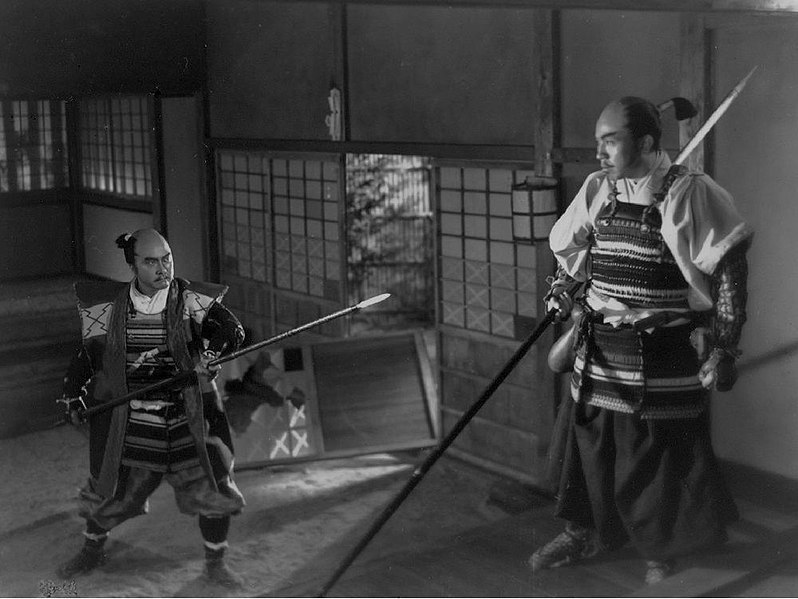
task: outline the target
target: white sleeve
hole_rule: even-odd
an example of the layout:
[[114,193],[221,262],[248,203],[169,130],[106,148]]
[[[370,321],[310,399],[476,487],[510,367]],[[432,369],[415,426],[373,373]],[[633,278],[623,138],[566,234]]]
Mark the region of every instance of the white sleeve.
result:
[[705,309],[712,305],[709,289],[708,275],[712,274],[723,256],[733,247],[752,236],[753,231],[739,214],[729,193],[707,175],[691,175],[675,183],[668,198],[663,204],[663,219],[662,234],[683,274],[693,289],[692,306]]
[[579,281],[585,281],[587,277],[587,263],[594,225],[595,217],[601,207],[606,201],[606,196],[603,200],[599,191],[607,187],[601,172],[595,172],[588,176],[572,201],[561,217],[555,223],[551,231],[549,239],[550,247],[560,265],[570,276]]

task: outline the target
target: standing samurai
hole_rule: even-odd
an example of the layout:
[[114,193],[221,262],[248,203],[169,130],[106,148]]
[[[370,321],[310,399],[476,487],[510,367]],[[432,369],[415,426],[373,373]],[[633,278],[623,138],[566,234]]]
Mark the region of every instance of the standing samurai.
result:
[[684,171],[662,197],[663,181],[672,163],[659,146],[662,131],[657,107],[642,98],[626,97],[607,105],[594,128],[600,170],[588,176],[578,194],[551,231],[550,245],[558,263],[558,274],[547,297],[547,307],[566,317],[574,305],[568,289],[583,281],[582,314],[576,325],[575,359],[570,387],[572,402],[561,413],[567,415],[559,476],[557,516],[566,520],[565,531],[535,552],[528,561],[533,571],[560,566],[630,542],[647,562],[646,583],[654,584],[670,574],[678,557],[726,542],[726,525],[737,518],[737,510],[723,480],[712,448],[707,410],[710,390],[727,391],[734,385],[738,343],[746,316],[747,250],[753,232],[738,214],[730,195],[707,175]]
[[126,520],[148,512],[148,498],[164,479],[173,487],[179,511],[197,517],[205,548],[206,574],[211,581],[227,586],[240,586],[240,579],[223,562],[231,515],[239,513],[246,502],[233,481],[233,450],[227,420],[213,378],[219,369],[208,364],[223,353],[236,350],[245,338],[241,323],[221,303],[226,287],[175,278],[172,251],[166,240],[155,230],[143,229],[116,239],[134,276],[129,283],[106,282],[77,284],[76,289],[83,328],[83,342],[64,379],[64,400],[69,420],[76,425],[87,405],[97,405],[172,377],[179,371],[197,371],[187,385],[154,391],[90,419],[90,478],[80,494],[80,514],[86,519],[85,544],[77,555],[59,567],[58,574],[65,579],[90,571],[105,562],[104,546],[110,530]]

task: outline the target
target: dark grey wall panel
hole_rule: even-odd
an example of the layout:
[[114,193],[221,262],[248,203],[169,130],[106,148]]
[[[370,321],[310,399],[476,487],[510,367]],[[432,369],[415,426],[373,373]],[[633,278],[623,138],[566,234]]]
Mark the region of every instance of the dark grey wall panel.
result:
[[198,91],[201,87],[203,75],[203,45],[202,0],[3,0],[0,5],[0,93],[12,96],[26,95],[44,97],[123,92],[152,92],[157,88],[168,94]]
[[70,226],[70,209],[67,203],[37,203],[0,208],[0,280],[35,277],[71,273],[74,266],[70,249],[71,231]]
[[515,9],[453,8],[442,6],[388,6],[351,5],[348,9],[348,44],[352,140],[486,144],[531,144],[533,139],[532,104],[535,96],[533,86],[532,11]]
[[334,77],[336,61],[333,50],[331,7],[327,2],[279,2],[236,0],[210,0],[208,4],[208,55],[211,132],[213,137],[329,140],[325,117],[329,111],[327,99]]

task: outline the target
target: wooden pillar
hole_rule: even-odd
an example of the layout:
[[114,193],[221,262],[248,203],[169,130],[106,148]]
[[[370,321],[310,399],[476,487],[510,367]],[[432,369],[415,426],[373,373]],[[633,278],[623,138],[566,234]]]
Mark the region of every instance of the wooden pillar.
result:
[[351,137],[350,133],[348,91],[349,83],[348,78],[349,74],[347,57],[348,53],[347,44],[348,35],[347,26],[347,6],[345,2],[330,4],[328,11],[333,42],[331,50],[334,60],[334,70],[330,78],[330,89],[337,88],[340,93],[340,123],[341,137],[339,141],[348,141]]
[[[560,33],[559,10],[536,9],[534,14],[533,41],[536,60],[534,74],[536,96],[534,112],[535,126],[534,153],[535,175],[560,179],[562,167],[552,159],[553,149],[560,147],[560,131],[561,111],[559,71]],[[540,397],[541,405],[545,405],[550,397],[549,410],[541,411],[540,417],[549,418],[553,427],[555,409],[560,397],[560,379],[549,368],[547,362],[547,350],[553,342],[559,327],[551,327],[537,342],[535,365],[539,384],[533,392]],[[542,298],[549,285],[546,279],[555,271],[555,260],[547,242],[536,242],[536,280],[538,301]],[[535,192],[535,199],[555,203],[561,210],[563,201],[559,190]],[[541,303],[538,314],[542,315],[544,309]]]
[[[206,279],[210,281],[221,281],[221,260],[219,210],[219,201],[217,191],[217,174],[216,151],[211,142],[211,125],[208,77],[204,77],[200,94],[201,107],[200,112],[201,123],[200,128],[201,135],[200,146],[203,150],[203,190],[205,194],[202,199],[206,207],[207,222],[203,230],[207,233],[206,252]],[[208,46],[205,42],[202,47],[201,60],[201,72],[208,73]],[[208,23],[207,8],[207,2],[200,2],[201,18],[204,23]],[[206,43],[208,29],[206,25],[204,35]],[[271,240],[271,231],[268,236]]]
[[[702,15],[688,13],[681,16],[680,51],[680,95],[690,100],[698,110],[698,114],[690,120],[680,122],[679,144],[681,148],[685,145],[711,112],[711,98],[709,82],[710,76],[708,32]],[[709,158],[711,154],[711,139],[707,137],[690,155],[687,160],[687,165],[691,170],[704,171],[707,164],[711,164]]]
[[8,186],[8,191],[13,192],[18,191],[17,169],[17,160],[19,143],[17,137],[14,125],[14,102],[5,98],[2,102],[2,107],[3,131],[5,132],[7,180]]
[[73,248],[72,246],[74,272],[79,273],[85,272],[86,266],[84,240],[83,213],[83,205],[80,193],[83,184],[81,169],[83,164],[82,155],[82,148],[80,142],[80,104],[78,100],[71,99],[66,101],[65,122],[67,134],[68,185],[69,191]]
[[163,118],[161,94],[157,91],[148,95],[148,110],[150,121],[151,166],[152,200],[153,207],[152,214],[154,228],[160,231],[162,235],[168,238],[164,163]]

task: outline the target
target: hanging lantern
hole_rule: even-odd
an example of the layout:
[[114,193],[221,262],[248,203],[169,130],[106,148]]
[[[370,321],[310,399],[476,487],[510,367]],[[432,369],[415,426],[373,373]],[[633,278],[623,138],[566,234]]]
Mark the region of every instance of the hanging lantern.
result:
[[512,201],[513,237],[515,242],[532,244],[538,241],[547,241],[550,232],[559,215],[556,191],[559,187],[559,181],[554,177],[527,176],[525,180],[512,186]]

